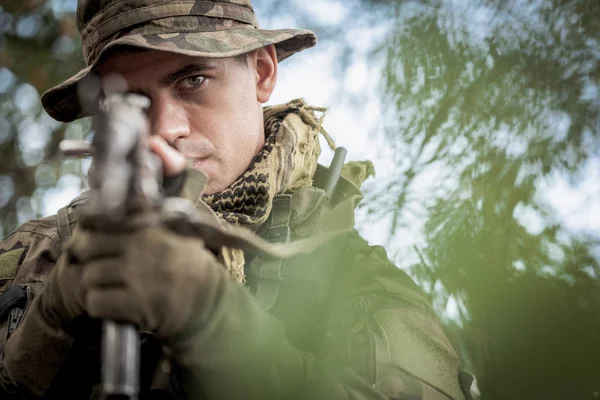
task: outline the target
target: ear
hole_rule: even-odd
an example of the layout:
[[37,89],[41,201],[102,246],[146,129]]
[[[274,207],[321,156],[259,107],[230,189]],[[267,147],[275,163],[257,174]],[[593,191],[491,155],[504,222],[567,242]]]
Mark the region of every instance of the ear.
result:
[[257,50],[250,55],[250,60],[251,66],[255,68],[256,73],[257,97],[258,102],[262,103],[266,103],[269,99],[276,85],[278,69],[278,62],[275,48],[272,44]]

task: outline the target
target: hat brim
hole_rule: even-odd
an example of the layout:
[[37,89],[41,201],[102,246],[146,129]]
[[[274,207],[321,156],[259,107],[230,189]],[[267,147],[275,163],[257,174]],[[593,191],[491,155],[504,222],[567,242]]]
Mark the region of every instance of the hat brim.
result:
[[79,83],[94,71],[105,53],[110,49],[119,46],[132,46],[150,50],[165,51],[192,56],[210,58],[224,58],[237,56],[270,45],[275,45],[279,62],[302,50],[312,47],[316,44],[317,38],[313,32],[306,30],[283,29],[279,30],[267,30],[240,28],[220,31],[139,35],[133,35],[125,36],[111,42],[103,48],[93,64],[87,67],[62,83],[50,89],[43,94],[41,99],[43,107],[51,117],[61,122],[70,122],[83,117],[89,116],[81,106],[77,89]]

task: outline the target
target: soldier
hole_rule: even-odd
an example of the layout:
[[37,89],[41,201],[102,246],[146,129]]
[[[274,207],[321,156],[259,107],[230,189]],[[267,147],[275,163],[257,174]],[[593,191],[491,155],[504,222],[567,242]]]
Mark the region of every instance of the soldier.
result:
[[[370,247],[353,228],[353,209],[361,198],[360,186],[371,172],[369,163],[348,163],[334,192],[329,195],[313,185],[325,171],[318,165],[320,121],[311,107],[299,100],[280,106],[263,108],[275,87],[279,61],[316,44],[314,33],[304,30],[260,30],[250,0],[105,0],[79,0],[76,18],[87,68],[41,97],[49,115],[64,123],[86,116],[77,96],[77,85],[87,76],[123,75],[130,90],[150,98],[151,148],[163,160],[165,176],[179,176],[188,159],[192,165],[183,194],[215,220],[241,226],[266,238],[289,235],[294,240],[330,233],[313,252],[278,262],[224,247],[214,254],[197,238],[185,237],[158,225],[108,235],[78,227],[78,209],[86,198],[77,199],[55,216],[28,222],[2,242],[0,249],[1,290],[0,304],[2,357],[0,365],[0,398],[32,398],[82,399],[99,397],[99,319],[112,319],[133,323],[142,331],[141,398],[270,399],[468,399],[468,386],[458,360],[425,296],[409,277],[389,262],[382,247]],[[201,171],[209,180],[201,194],[194,170]]]

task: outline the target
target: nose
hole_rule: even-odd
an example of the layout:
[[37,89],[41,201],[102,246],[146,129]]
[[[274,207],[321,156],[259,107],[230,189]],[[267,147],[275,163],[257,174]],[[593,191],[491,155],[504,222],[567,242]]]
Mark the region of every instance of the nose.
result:
[[185,138],[189,136],[191,128],[185,108],[180,103],[180,101],[167,94],[153,97],[150,109],[150,119],[152,126],[152,134],[160,136],[170,144],[174,144],[177,139]]

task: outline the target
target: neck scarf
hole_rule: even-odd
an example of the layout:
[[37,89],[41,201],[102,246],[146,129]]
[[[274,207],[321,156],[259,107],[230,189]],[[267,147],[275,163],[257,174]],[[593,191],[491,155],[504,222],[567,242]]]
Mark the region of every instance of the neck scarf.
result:
[[[311,186],[317,166],[317,160],[320,154],[319,133],[323,133],[330,146],[334,145],[322,127],[322,118],[316,118],[314,111],[326,111],[323,109],[310,107],[301,99],[282,105],[264,108],[265,145],[255,157],[248,168],[230,187],[219,193],[203,196],[203,200],[216,214],[220,220],[255,231],[267,220],[271,211],[273,199],[277,194],[289,192]],[[244,259],[242,251],[224,247],[219,257],[234,279],[241,283],[244,283]]]

